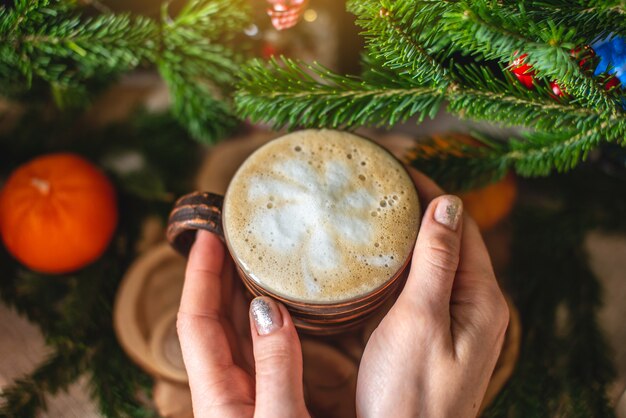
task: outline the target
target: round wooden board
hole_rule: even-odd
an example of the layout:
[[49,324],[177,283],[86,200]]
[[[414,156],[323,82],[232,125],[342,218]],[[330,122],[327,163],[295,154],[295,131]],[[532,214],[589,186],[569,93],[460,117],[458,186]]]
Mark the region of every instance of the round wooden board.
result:
[[303,366],[303,375],[305,394],[307,405],[313,416],[318,417],[334,418],[355,417],[356,413],[355,398],[358,369],[357,362],[332,346],[310,337],[302,338]]
[[174,325],[182,291],[186,261],[165,242],[144,253],[133,263],[125,275],[117,292],[113,315],[115,332],[120,343],[127,354],[144,370],[156,377],[186,384],[187,378]]

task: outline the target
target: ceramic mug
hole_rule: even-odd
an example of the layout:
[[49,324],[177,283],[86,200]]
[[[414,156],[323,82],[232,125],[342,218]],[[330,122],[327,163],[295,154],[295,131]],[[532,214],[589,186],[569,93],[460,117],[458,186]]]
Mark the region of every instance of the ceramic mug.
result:
[[356,327],[372,314],[390,297],[396,294],[406,276],[419,225],[420,207],[414,184],[402,164],[383,148],[369,140],[346,132],[326,130],[306,130],[289,134],[268,142],[246,159],[234,176],[224,196],[206,192],[195,192],[178,199],[170,215],[167,232],[168,242],[181,253],[188,254],[198,229],[205,229],[218,235],[225,243],[243,282],[253,296],[269,296],[282,302],[290,312],[297,329],[314,334],[333,334]]

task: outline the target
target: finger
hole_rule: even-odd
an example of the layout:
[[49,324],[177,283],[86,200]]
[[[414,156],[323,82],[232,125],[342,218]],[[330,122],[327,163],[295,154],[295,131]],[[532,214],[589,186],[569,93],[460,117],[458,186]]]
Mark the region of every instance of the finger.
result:
[[507,305],[496,278],[487,249],[481,236],[478,225],[467,215],[464,220],[464,230],[461,245],[462,256],[460,262],[457,275],[455,279],[451,304],[458,310],[462,311],[475,330],[475,336],[480,336],[482,343],[486,341],[490,333],[499,338],[503,336],[507,326],[509,317]]
[[407,167],[408,172],[416,186],[422,205],[425,206],[429,204],[433,199],[444,194],[444,191],[431,179],[424,174],[418,171],[411,167]]
[[184,361],[192,388],[203,388],[216,378],[223,368],[232,365],[233,361],[227,335],[221,322],[221,276],[224,260],[224,249],[220,240],[213,234],[203,231],[199,231],[195,242],[191,250],[186,270],[185,279],[177,321],[177,329]]
[[302,356],[300,343],[294,325],[288,312],[284,306],[267,297],[258,297],[251,302],[250,309],[250,315],[256,375],[256,416],[263,417],[290,417],[307,415],[304,400],[302,380]]
[[222,286],[221,275],[224,262],[225,251],[223,245],[217,236],[209,232],[200,230],[197,234],[196,240],[191,249],[185,274],[185,280],[181,300],[180,311],[196,315],[215,315],[221,311],[222,293]]
[[479,276],[487,278],[495,281],[495,276],[493,272],[493,268],[489,253],[483,239],[477,224],[467,213],[464,216],[464,230],[461,242],[461,251],[463,255],[460,262],[459,270],[475,273],[491,273]]
[[458,197],[451,195],[443,195],[432,200],[425,212],[414,250],[412,264],[407,280],[399,301],[407,300],[430,311],[441,312],[449,312],[450,297],[452,288],[459,263],[462,231],[462,202]]

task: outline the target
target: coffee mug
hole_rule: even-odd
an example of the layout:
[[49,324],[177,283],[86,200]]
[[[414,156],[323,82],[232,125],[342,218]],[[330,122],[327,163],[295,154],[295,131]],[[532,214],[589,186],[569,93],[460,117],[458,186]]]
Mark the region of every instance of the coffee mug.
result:
[[273,140],[262,146],[244,161],[232,179],[224,196],[203,192],[192,193],[179,199],[171,213],[166,236],[171,245],[185,255],[189,252],[197,229],[205,229],[218,235],[225,243],[243,282],[253,296],[269,296],[282,302],[290,312],[296,326],[303,331],[315,334],[332,334],[355,327],[365,320],[399,289],[406,274],[419,226],[420,208],[417,192],[409,175],[401,163],[386,150],[372,141],[350,133],[331,130],[305,130],[292,133]]

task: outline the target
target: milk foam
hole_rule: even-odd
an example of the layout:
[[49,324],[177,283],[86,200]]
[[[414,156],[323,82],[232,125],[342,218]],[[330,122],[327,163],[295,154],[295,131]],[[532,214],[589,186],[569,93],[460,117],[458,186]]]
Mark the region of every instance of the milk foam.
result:
[[307,130],[290,134],[268,143],[253,154],[240,168],[231,182],[224,204],[224,227],[231,250],[245,272],[264,287],[291,299],[318,302],[331,302],[350,299],[369,292],[379,287],[402,268],[409,256],[416,237],[419,224],[419,204],[416,192],[407,173],[392,156],[370,141],[345,132],[324,130]]

